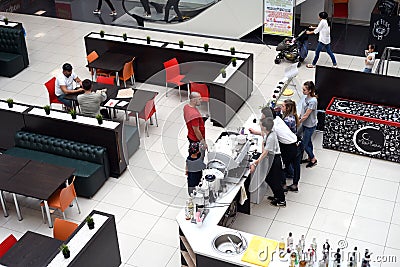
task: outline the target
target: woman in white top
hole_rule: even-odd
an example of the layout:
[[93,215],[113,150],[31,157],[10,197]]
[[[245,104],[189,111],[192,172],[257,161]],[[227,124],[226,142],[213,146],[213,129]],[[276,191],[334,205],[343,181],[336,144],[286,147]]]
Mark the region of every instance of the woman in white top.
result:
[[329,55],[332,61],[334,67],[336,67],[337,63],[334,55],[331,49],[330,42],[331,44],[330,32],[330,28],[327,21],[328,15],[326,12],[320,12],[319,15],[319,19],[320,21],[317,27],[311,31],[308,31],[305,33],[310,34],[315,34],[319,33],[318,44],[315,52],[315,56],[313,60],[312,64],[305,65],[309,68],[315,68],[317,62],[319,58],[319,55],[323,47],[325,47],[326,51]]

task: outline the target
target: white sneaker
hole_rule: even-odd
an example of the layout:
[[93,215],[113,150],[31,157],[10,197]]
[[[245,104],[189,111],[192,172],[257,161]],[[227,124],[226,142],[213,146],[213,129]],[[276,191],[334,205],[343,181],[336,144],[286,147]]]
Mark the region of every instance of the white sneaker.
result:
[[145,19],[146,18],[150,18],[151,16],[152,15],[146,12],[144,14]]
[[101,13],[101,11],[97,9],[93,11],[93,15],[94,14],[100,15]]
[[115,11],[113,11],[108,15],[113,16],[117,16],[117,12]]

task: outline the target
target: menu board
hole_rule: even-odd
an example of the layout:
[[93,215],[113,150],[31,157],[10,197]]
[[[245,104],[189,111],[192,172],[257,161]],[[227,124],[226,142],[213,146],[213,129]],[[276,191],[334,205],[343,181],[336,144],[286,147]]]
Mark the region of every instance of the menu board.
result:
[[278,35],[285,36],[292,36],[293,32],[293,14],[294,0],[264,0],[264,15],[263,30],[264,34]]

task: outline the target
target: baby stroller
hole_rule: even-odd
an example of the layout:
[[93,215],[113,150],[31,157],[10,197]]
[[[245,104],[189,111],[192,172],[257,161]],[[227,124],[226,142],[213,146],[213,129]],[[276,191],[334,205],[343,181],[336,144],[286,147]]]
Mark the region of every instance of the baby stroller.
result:
[[306,33],[307,29],[305,29],[295,38],[286,38],[281,42],[280,42],[276,48],[276,51],[279,51],[274,61],[276,65],[277,64],[281,63],[282,60],[285,59],[292,62],[298,62],[298,67],[300,67],[302,62],[304,61],[308,54],[308,36]]

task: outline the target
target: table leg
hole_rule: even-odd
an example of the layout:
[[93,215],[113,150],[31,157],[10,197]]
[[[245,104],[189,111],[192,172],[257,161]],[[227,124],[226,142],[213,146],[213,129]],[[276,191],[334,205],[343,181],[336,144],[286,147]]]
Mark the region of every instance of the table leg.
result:
[[139,119],[139,114],[140,113],[136,112],[136,125],[138,129],[138,134],[140,139],[141,134],[140,134]]
[[49,228],[53,228],[53,225],[51,217],[49,208],[47,200],[44,201],[45,209],[47,216]]
[[96,82],[97,78],[97,72],[96,68],[93,68],[93,72],[92,81],[93,83],[93,77]]
[[120,86],[119,76],[119,72],[116,72],[116,85],[119,86]]
[[12,193],[14,201],[15,206],[17,213],[17,214],[19,221],[23,220],[20,209],[18,203],[17,197],[15,193]]
[[113,114],[114,120],[117,116],[116,115],[116,110],[117,109],[113,108]]
[[0,199],[4,215],[4,217],[8,217],[8,215],[6,203],[4,197],[3,191],[0,191]]

